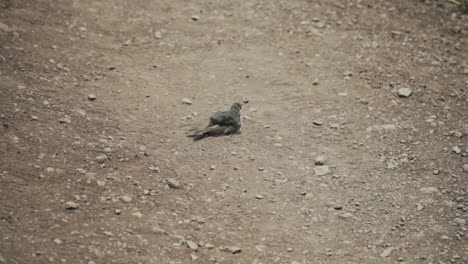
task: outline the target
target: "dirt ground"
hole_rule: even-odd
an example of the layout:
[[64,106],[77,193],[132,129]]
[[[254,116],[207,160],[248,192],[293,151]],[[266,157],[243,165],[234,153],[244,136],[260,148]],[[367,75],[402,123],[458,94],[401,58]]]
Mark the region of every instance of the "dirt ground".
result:
[[[382,0],[276,0],[272,1],[134,0],[97,1],[87,0],[0,0],[0,263],[255,263],[313,264],[324,263],[468,263],[468,193],[468,17],[452,1]],[[242,134],[193,141],[185,135],[190,128],[204,126],[214,111],[227,109],[233,102],[242,102],[245,96],[250,100],[242,108]],[[191,104],[181,102],[187,97]]]

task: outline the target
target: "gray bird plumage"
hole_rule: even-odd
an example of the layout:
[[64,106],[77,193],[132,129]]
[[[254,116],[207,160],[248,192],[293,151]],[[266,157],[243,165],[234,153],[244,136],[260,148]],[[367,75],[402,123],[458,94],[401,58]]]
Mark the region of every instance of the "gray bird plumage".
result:
[[242,105],[238,103],[234,103],[228,111],[219,111],[214,113],[210,118],[209,124],[205,128],[193,131],[187,136],[195,138],[193,140],[198,140],[210,136],[214,136],[234,134],[239,132],[241,127],[240,113]]

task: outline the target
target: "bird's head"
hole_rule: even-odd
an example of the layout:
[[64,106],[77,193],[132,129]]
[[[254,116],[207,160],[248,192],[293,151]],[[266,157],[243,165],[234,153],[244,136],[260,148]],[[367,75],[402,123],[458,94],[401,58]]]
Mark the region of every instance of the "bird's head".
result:
[[234,103],[231,107],[232,110],[240,111],[242,109],[242,105],[239,103]]

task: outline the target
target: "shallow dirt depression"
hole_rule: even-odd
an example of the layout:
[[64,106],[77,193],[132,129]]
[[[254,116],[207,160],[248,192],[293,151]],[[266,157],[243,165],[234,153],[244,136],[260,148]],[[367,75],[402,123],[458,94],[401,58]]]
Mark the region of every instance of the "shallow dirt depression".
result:
[[[381,263],[467,263],[468,96],[468,30],[467,16],[453,1],[315,0],[236,1],[130,0],[102,1],[80,0],[32,1],[0,0],[0,263],[166,263],[250,263],[254,264]],[[235,102],[243,103],[241,134],[194,141],[186,136],[191,129],[205,127],[214,111],[225,110]]]

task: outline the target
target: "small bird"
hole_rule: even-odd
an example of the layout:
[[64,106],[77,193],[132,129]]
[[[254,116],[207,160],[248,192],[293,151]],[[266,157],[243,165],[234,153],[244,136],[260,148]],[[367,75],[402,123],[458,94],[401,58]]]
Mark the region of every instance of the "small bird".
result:
[[228,135],[240,132],[241,124],[240,113],[242,106],[240,103],[234,103],[228,111],[219,111],[214,113],[210,118],[209,124],[205,128],[192,131],[187,137],[194,137],[194,140],[199,140],[209,136],[213,136]]

